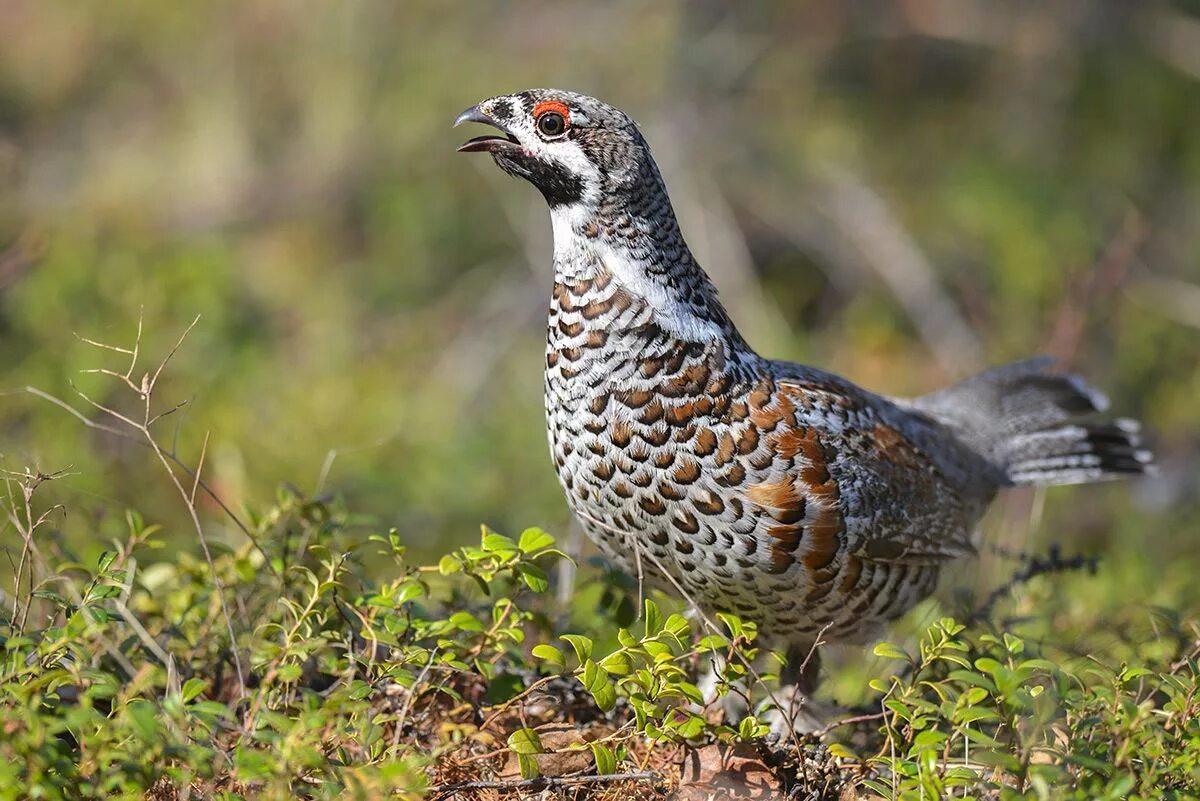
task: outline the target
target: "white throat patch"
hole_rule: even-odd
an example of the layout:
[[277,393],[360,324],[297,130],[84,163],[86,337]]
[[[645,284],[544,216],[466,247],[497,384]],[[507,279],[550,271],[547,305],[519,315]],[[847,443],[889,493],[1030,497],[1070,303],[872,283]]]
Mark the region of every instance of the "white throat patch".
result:
[[721,339],[725,334],[717,324],[697,316],[689,307],[678,301],[662,279],[647,272],[641,262],[630,258],[628,253],[611,247],[599,239],[586,237],[580,230],[594,218],[594,211],[584,202],[553,208],[551,212],[556,270],[579,274],[593,272],[600,266],[613,275],[623,289],[646,302],[652,308],[655,323],[672,336],[684,341],[707,342]]

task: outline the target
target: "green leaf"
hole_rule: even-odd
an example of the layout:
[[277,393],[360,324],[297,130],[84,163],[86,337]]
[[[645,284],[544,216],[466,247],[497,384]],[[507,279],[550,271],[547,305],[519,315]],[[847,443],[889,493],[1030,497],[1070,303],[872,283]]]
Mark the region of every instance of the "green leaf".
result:
[[913,710],[903,702],[897,699],[888,699],[884,701],[884,706],[905,721],[910,721],[913,716]]
[[738,735],[741,740],[750,740],[754,739],[760,727],[760,725],[755,717],[748,715],[741,720],[738,729]]
[[539,593],[545,592],[549,588],[549,583],[547,575],[539,566],[528,563],[523,563],[518,566],[518,570],[524,583],[533,591]]
[[615,688],[609,678],[607,671],[589,659],[584,664],[584,671],[582,679],[582,683],[592,696],[600,710],[606,712],[614,708],[616,701],[616,693]]
[[484,531],[481,547],[486,551],[501,554],[509,554],[519,551],[518,546],[508,537],[494,532]]
[[532,649],[532,656],[540,660],[546,664],[557,668],[561,668],[565,666],[565,656],[561,650],[553,645],[545,644],[539,644]]
[[104,551],[98,561],[97,574],[104,574],[118,555],[116,551]]
[[81,637],[88,628],[87,619],[84,615],[77,611],[68,618],[65,628],[66,634],[73,638]]
[[662,615],[656,603],[652,600],[648,598],[644,600],[644,611],[645,631],[646,637],[656,636],[662,628]]
[[507,739],[507,745],[513,753],[527,755],[544,753],[544,748],[536,731],[530,728],[522,728],[513,732]]
[[697,737],[704,731],[705,725],[705,720],[697,715],[689,714],[686,718],[674,724],[673,727],[678,735],[684,739],[691,739]]
[[882,658],[909,661],[909,655],[893,644],[886,642],[880,642],[875,645],[873,649],[874,655]]
[[[869,789],[882,798],[889,798],[894,796],[893,789],[889,783],[874,779],[862,780],[862,786]],[[832,752],[832,748],[829,750]]]
[[849,760],[857,762],[859,759],[858,755],[842,743],[832,742],[827,747],[829,753],[836,758]]
[[641,645],[651,656],[656,662],[669,661],[674,658],[674,654],[671,648],[668,644],[657,641],[650,640],[645,642]]
[[288,663],[280,666],[276,673],[278,680],[284,683],[292,683],[298,680],[302,674],[302,669],[301,665],[294,663]]
[[608,775],[616,772],[616,759],[612,750],[602,744],[593,742],[589,746],[593,754],[596,767],[596,771],[598,775]]
[[1108,784],[1106,788],[1106,797],[1114,799],[1126,798],[1136,782],[1136,776],[1127,773],[1121,775],[1115,776]]
[[995,684],[988,678],[980,674],[966,670],[955,670],[948,673],[947,677],[953,680],[981,688],[994,695],[997,691]]
[[61,608],[68,609],[70,605],[66,599],[60,594],[51,590],[43,589],[39,589],[32,593],[33,597],[48,600]]
[[988,695],[987,691],[981,687],[972,687],[962,694],[962,698],[961,703],[967,706],[976,706],[985,699]]
[[262,780],[271,777],[273,770],[273,760],[267,754],[244,745],[238,745],[235,751],[234,760],[238,778],[244,781]]
[[205,680],[197,678],[190,678],[184,682],[181,688],[181,697],[184,703],[188,703],[200,695],[208,686],[209,682]]
[[942,653],[937,655],[938,659],[951,662],[965,668],[969,669],[971,665],[968,659],[958,654],[950,653]]
[[201,715],[205,715],[230,721],[234,720],[234,713],[225,705],[215,701],[206,700],[194,702],[189,708],[193,714]]
[[573,648],[580,663],[582,664],[589,660],[593,651],[593,643],[591,639],[585,636],[570,634],[560,635],[560,639],[567,641]]
[[[977,744],[989,749],[1002,749],[1005,747],[1001,743],[988,735],[975,729],[967,728],[960,730],[964,736]],[[981,751],[977,754],[973,752],[973,756],[979,761],[983,761]],[[1007,762],[1000,766],[1008,767]],[[1013,758],[1013,764],[1017,763]],[[994,763],[984,763],[987,764],[996,764]]]
[[913,747],[910,751],[910,754],[916,754],[928,749],[940,747],[947,738],[948,734],[934,729],[921,731],[913,738]]
[[975,667],[980,671],[991,674],[994,676],[1005,668],[997,660],[985,657],[975,660]]
[[461,571],[463,566],[462,561],[451,555],[446,555],[439,560],[438,567],[439,573],[444,576],[453,574]]
[[425,589],[421,582],[414,580],[409,580],[397,588],[392,600],[395,605],[398,606],[416,598],[422,597],[425,593]]
[[954,714],[954,721],[962,723],[970,723],[981,720],[993,720],[999,717],[998,713],[994,710],[986,707],[973,706],[957,710]]
[[704,705],[704,698],[698,687],[688,682],[680,681],[672,685],[676,689],[686,698],[690,701],[698,705]]
[[148,701],[141,699],[135,699],[127,705],[126,710],[138,736],[147,744],[156,743],[161,737],[156,708]]
[[1051,661],[1040,658],[1032,658],[1021,662],[1017,665],[1019,670],[1026,670],[1031,674],[1039,670],[1052,675],[1059,672],[1059,667]]
[[518,546],[521,551],[527,554],[531,554],[554,545],[555,541],[554,537],[539,528],[531,527],[522,532],[520,536]]
[[485,629],[482,623],[470,613],[465,611],[459,611],[450,616],[449,621],[454,627],[460,630],[470,632],[481,632]]
[[664,630],[680,638],[686,638],[690,637],[690,624],[682,615],[676,614],[672,614],[667,619],[663,626]]
[[518,754],[517,757],[520,774],[523,779],[534,779],[540,777],[540,771],[536,760],[530,755]]
[[633,671],[633,667],[632,662],[628,653],[624,651],[616,651],[603,658],[599,663],[609,674],[616,675],[627,675]]
[[1142,667],[1128,667],[1123,670],[1120,675],[1120,681],[1124,683],[1147,676],[1153,675],[1153,671]]
[[724,613],[717,613],[717,617],[726,627],[731,637],[736,639],[745,635],[745,628],[740,618],[730,614]]
[[990,746],[987,741],[996,742],[972,729],[966,729],[963,733],[970,739],[987,747],[980,749],[972,749],[971,754],[973,761],[992,767],[1002,768],[1007,771],[1018,772],[1021,768],[1021,764],[1013,755],[994,749],[1003,747],[998,744]]

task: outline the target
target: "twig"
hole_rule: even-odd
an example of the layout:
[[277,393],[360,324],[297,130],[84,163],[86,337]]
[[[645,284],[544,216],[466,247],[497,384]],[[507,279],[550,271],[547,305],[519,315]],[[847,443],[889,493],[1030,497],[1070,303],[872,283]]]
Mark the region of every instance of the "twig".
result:
[[809,649],[799,668],[799,675],[804,675],[812,659],[816,654],[819,647],[825,644],[823,637],[828,630],[834,625],[832,621],[825,624],[818,632],[811,647]]
[[[199,484],[203,460],[195,472],[187,471],[194,481],[191,494],[185,487],[172,466],[173,461],[158,443],[149,426],[160,417],[152,413],[154,391],[164,370],[201,318],[198,314],[185,329],[152,373],[144,374],[138,384],[132,378],[140,351],[142,332],[142,322],[140,315],[134,348],[126,349],[91,340],[83,340],[96,347],[132,355],[130,362],[124,374],[107,373],[121,380],[137,394],[142,402],[142,418],[140,422],[94,400],[81,390],[75,389],[77,395],[97,410],[124,424],[138,435],[154,453],[182,499],[187,510],[210,572],[229,639],[238,685],[240,697],[246,697],[245,675],[237,645],[236,633],[225,597],[225,589],[217,570],[194,500],[196,488]],[[66,403],[58,405],[70,408]]]
[[564,788],[582,785],[622,782],[660,782],[661,778],[657,773],[647,771],[632,773],[579,776],[571,777],[545,777],[521,780],[502,780],[463,782],[454,784],[437,786],[429,789],[435,799],[449,793],[455,793],[467,790],[493,789],[498,790],[540,790]]
[[[53,582],[61,583],[65,592],[77,609],[82,607],[84,599],[75,585],[64,577],[51,575],[44,579],[35,587],[31,585],[30,594],[39,588]],[[102,636],[101,643],[105,651],[125,672],[128,678],[132,680],[138,671],[121,650]],[[52,572],[45,556],[34,544],[30,553],[39,562],[46,573]],[[115,604],[122,616],[129,614],[129,610],[124,606],[122,598],[118,597]],[[124,594],[127,598],[129,587],[133,586],[131,576],[124,587]],[[24,610],[26,616],[32,603],[31,597]],[[52,476],[62,475],[64,473],[56,473]],[[31,581],[33,567],[31,563]],[[144,627],[140,630],[145,633]],[[144,635],[149,638],[148,632]]]
[[505,711],[515,703],[527,697],[534,692],[555,679],[560,678],[559,674],[546,676],[536,681],[519,694],[499,705],[493,713],[480,725],[479,729],[484,730],[493,722]]
[[338,450],[330,448],[327,453],[323,461],[314,490],[314,495],[319,496],[323,490],[334,463],[338,455]]
[[[8,491],[8,501],[5,510],[12,524],[22,536],[23,544],[20,560],[14,573],[13,625],[17,631],[23,631],[33,600],[33,593],[35,589],[34,568],[30,555],[40,558],[40,553],[34,541],[34,533],[49,519],[50,515],[63,508],[57,505],[51,507],[34,519],[32,501],[35,491],[43,483],[66,475],[65,470],[46,475],[40,471],[32,472],[27,467],[22,473],[6,470],[0,471],[5,474]],[[21,579],[27,564],[29,569],[29,595],[22,609],[20,606]],[[17,506],[13,499],[12,486],[14,482],[20,486],[25,520],[21,520],[17,512]]]
[[822,737],[835,729],[845,725],[880,720],[886,717],[886,712],[877,712],[875,713],[865,714],[839,719],[828,724],[813,734],[817,737]]
[[196,494],[206,457],[210,433],[206,431],[201,452],[193,478],[193,485],[189,497],[189,503],[194,505]]
[[[197,482],[199,486],[246,537],[259,553],[263,556],[266,567],[277,578],[282,578],[272,563],[269,555],[246,524],[205,481],[197,476],[196,472],[178,457],[174,449],[162,452],[167,458]],[[13,392],[24,392],[40,399],[47,401],[68,413],[86,427],[112,435],[143,447],[150,447],[143,437],[131,435],[128,431],[93,420],[65,401],[45,391],[31,385],[27,385]]]
[[436,652],[431,651],[428,661],[417,677],[407,695],[403,705],[396,718],[392,747],[398,749],[400,742],[402,729],[409,713],[413,700],[418,695],[417,688],[421,686],[428,674],[435,660]]
[[1040,575],[1053,574],[1076,570],[1086,569],[1094,572],[1098,564],[1098,557],[1079,554],[1068,558],[1061,557],[1058,546],[1054,545],[1045,559],[1034,556],[1030,557],[1024,567],[1014,573],[1008,581],[990,592],[981,605],[968,616],[965,622],[968,625],[987,618],[990,614],[996,603],[1016,587]]
[[640,540],[636,536],[633,540],[637,581],[638,596],[637,613],[639,619],[645,612],[645,596],[644,573],[641,555],[641,547]]
[[145,647],[159,659],[164,666],[173,665],[175,661],[172,655],[163,649],[151,636],[142,624],[129,609],[126,602],[130,595],[133,587],[138,565],[137,559],[129,555],[125,562],[127,569],[121,594],[111,600],[118,613],[135,632]]

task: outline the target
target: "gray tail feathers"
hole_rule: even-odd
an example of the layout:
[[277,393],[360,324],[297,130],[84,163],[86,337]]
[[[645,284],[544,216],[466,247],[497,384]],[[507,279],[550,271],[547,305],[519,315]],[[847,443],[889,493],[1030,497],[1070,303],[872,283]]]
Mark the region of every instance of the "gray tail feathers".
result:
[[1138,422],[1128,419],[1104,420],[1099,415],[1108,408],[1108,399],[1077,375],[1049,370],[1054,361],[1051,357],[1038,357],[988,370],[949,387],[913,401],[915,407],[951,428],[964,442],[1005,472],[1011,483],[1022,485],[1052,485],[1086,483],[1145,473],[1152,469],[1150,452],[1142,447]]

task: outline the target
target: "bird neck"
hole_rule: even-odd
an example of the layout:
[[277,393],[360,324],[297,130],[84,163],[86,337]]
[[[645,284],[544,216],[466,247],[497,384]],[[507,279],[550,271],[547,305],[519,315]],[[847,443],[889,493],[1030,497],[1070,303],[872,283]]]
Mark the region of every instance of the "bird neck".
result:
[[[591,282],[599,277],[630,297],[634,304],[647,306],[654,325],[675,339],[707,345],[720,343],[731,357],[751,352],[718,298],[714,285],[695,260],[682,235],[660,176],[652,163],[632,181],[606,187],[599,202],[559,206],[551,210],[554,241],[555,284],[566,285]],[[608,320],[606,325],[619,327],[620,321]]]

